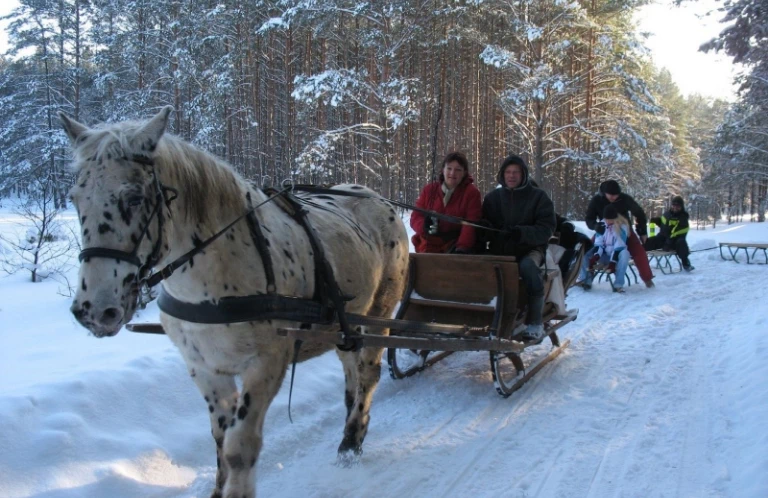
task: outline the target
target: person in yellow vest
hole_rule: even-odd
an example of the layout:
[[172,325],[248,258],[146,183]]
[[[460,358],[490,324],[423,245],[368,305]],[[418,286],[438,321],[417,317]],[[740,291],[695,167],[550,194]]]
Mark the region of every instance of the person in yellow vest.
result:
[[670,208],[660,217],[651,218],[651,222],[657,225],[660,229],[658,235],[648,238],[644,245],[646,251],[661,249],[669,251],[675,251],[680,258],[684,270],[689,272],[695,269],[689,261],[690,250],[686,240],[686,236],[689,231],[689,214],[685,211],[684,202],[681,196],[674,196]]

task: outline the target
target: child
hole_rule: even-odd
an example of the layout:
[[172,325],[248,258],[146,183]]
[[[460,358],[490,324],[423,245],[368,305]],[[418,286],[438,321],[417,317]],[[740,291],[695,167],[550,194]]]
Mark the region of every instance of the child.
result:
[[594,247],[587,253],[583,261],[580,278],[583,289],[590,290],[595,271],[591,268],[596,264],[608,267],[608,271],[612,271],[615,275],[615,280],[613,288],[614,292],[624,293],[624,279],[630,256],[627,246],[630,230],[630,226],[628,220],[617,212],[613,205],[609,204],[605,207],[603,215],[606,224],[605,231],[602,235],[596,234]]

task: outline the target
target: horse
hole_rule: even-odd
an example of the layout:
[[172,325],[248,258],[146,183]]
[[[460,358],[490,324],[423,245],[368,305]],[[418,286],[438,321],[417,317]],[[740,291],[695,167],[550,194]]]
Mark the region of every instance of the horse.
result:
[[[69,195],[79,217],[82,241],[78,285],[71,309],[77,321],[98,338],[114,336],[134,315],[142,283],[148,274],[178,259],[254,206],[255,221],[242,218],[163,281],[162,293],[182,303],[215,305],[233,296],[258,296],[271,293],[299,298],[313,298],[318,264],[309,235],[285,209],[268,200],[267,193],[250,185],[225,162],[165,131],[173,108],[167,106],[148,121],[129,121],[88,127],[61,113],[60,118],[71,145],[76,181]],[[212,497],[255,497],[255,467],[262,444],[263,425],[268,407],[281,386],[292,357],[294,342],[275,333],[280,328],[303,326],[293,318],[256,319],[235,323],[199,323],[161,312],[163,330],[179,350],[190,375],[207,403],[217,456],[217,473]],[[363,186],[341,185],[332,188],[363,195],[316,196],[304,207],[345,301],[346,311],[376,317],[391,318],[403,291],[408,262],[408,243],[405,227],[388,202]],[[346,421],[337,457],[342,464],[358,460],[368,425],[372,397],[379,380],[383,348],[337,350],[345,376]],[[268,266],[251,233],[261,231],[271,259]],[[390,329],[359,325],[354,331],[387,335]],[[310,325],[312,329],[339,331],[339,325],[324,323]],[[234,379],[239,376],[243,384],[239,393]]]

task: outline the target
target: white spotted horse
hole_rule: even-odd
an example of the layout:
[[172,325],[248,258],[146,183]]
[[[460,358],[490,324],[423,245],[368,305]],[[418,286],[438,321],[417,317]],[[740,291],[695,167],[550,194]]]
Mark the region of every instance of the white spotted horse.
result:
[[[337,190],[365,195],[315,196],[294,211],[269,200],[268,194],[251,186],[225,162],[165,132],[172,107],[166,107],[149,121],[105,124],[90,128],[61,114],[64,128],[71,141],[77,180],[70,194],[79,216],[83,249],[80,254],[79,285],[70,311],[96,338],[114,336],[134,315],[141,285],[151,276],[165,277],[159,299],[163,329],[179,350],[206,402],[217,451],[217,473],[213,497],[255,497],[255,466],[262,444],[262,431],[267,409],[282,384],[294,350],[293,341],[276,335],[277,328],[296,327],[339,330],[342,320],[312,320],[313,305],[327,313],[339,299],[347,312],[389,319],[403,291],[408,262],[408,243],[404,226],[390,204],[370,190],[354,185],[337,186]],[[355,462],[367,431],[372,396],[379,380],[382,348],[338,351],[345,375],[346,422],[338,456],[341,463]],[[356,332],[388,334],[388,329],[360,326]],[[183,261],[174,272],[159,270]],[[233,321],[225,319],[230,307],[237,315]],[[334,301],[329,277],[340,295]],[[234,378],[240,376],[243,386],[239,393]],[[183,256],[194,247],[198,252],[185,260]],[[295,314],[276,312],[282,305]],[[248,211],[248,215],[222,229]]]

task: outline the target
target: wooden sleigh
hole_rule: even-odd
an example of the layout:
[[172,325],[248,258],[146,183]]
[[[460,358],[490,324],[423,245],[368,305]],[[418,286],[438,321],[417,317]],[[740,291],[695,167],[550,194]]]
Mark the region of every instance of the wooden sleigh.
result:
[[[543,367],[561,353],[569,344],[568,340],[562,342],[556,333],[559,329],[577,318],[578,310],[571,310],[559,315],[554,304],[547,302],[544,309],[545,334],[540,341],[526,342],[518,338],[526,323],[527,301],[515,257],[481,255],[419,254],[410,253],[408,283],[394,319],[347,315],[348,322],[355,325],[373,325],[391,328],[389,337],[359,332],[348,334],[296,328],[278,329],[278,334],[295,340],[350,347],[386,347],[390,376],[397,380],[416,374],[457,351],[488,351],[495,388],[500,395],[507,397],[517,390]],[[547,355],[527,366],[522,352],[548,339],[553,348]],[[161,324],[128,324],[127,329],[136,332],[163,333]],[[545,293],[548,297],[554,280],[562,278],[558,268],[546,270]],[[566,280],[565,289],[573,284],[584,251],[577,251],[576,259],[571,265],[573,271]]]

